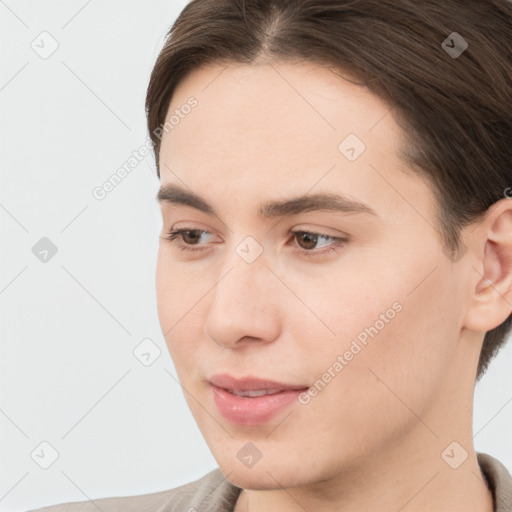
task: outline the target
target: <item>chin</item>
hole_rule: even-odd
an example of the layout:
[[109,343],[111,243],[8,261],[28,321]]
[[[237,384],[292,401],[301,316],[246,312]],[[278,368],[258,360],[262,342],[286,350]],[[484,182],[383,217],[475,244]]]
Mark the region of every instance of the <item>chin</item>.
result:
[[233,484],[240,488],[252,490],[276,490],[284,488],[296,487],[299,484],[289,484],[287,480],[279,476],[272,478],[273,473],[260,473],[256,474],[251,472],[251,470],[241,470],[237,469],[232,472],[227,479]]
[[261,465],[261,460],[257,467],[248,468],[242,467],[237,463],[235,468],[232,464],[219,464],[219,468],[228,481],[240,488],[252,490],[276,490],[284,488],[292,488],[310,483],[301,479],[301,475],[297,475],[297,471],[292,468],[277,468]]

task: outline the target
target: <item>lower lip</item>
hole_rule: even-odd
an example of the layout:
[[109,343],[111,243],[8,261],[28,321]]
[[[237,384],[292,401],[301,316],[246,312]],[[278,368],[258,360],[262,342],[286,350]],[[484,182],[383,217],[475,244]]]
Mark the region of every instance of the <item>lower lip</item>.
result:
[[280,411],[297,400],[299,395],[304,392],[307,388],[296,390],[286,390],[278,393],[256,397],[243,397],[234,395],[226,390],[222,388],[212,385],[214,400],[222,416],[234,424],[245,426],[253,426],[265,424]]

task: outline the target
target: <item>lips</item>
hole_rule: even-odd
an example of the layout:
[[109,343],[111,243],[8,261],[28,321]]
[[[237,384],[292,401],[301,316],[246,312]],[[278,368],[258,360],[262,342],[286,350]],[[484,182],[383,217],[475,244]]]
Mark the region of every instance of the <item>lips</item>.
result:
[[230,422],[242,426],[258,426],[266,423],[286,408],[297,402],[299,394],[306,390],[307,386],[290,384],[250,377],[236,379],[226,374],[212,376],[209,381],[212,386],[213,399],[221,415]]
[[231,392],[257,391],[266,390],[270,393],[275,393],[280,391],[293,390],[303,390],[308,388],[309,386],[288,384],[270,380],[253,377],[245,377],[237,379],[227,374],[220,374],[212,376],[209,380],[213,385],[227,390]]
[[277,389],[269,389],[253,390],[249,390],[243,391],[232,389],[226,389],[231,393],[237,396],[254,398],[256,397],[269,395],[276,394],[283,390]]

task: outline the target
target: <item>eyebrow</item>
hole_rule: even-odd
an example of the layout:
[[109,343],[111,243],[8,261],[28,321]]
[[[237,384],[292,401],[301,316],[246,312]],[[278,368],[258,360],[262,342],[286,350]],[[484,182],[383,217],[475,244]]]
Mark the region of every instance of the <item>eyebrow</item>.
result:
[[[271,218],[296,215],[302,213],[312,211],[330,211],[353,214],[367,213],[378,217],[377,213],[368,205],[339,194],[327,193],[308,194],[283,200],[273,200],[263,203],[258,210],[260,215],[266,218]],[[198,195],[175,184],[169,183],[161,186],[156,196],[158,203],[189,206],[211,216],[220,217],[213,207]]]

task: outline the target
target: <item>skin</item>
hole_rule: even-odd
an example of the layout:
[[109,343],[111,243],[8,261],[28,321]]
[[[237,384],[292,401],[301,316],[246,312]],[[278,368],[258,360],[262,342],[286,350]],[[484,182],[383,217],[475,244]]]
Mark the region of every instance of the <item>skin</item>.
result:
[[[466,253],[457,261],[447,257],[434,226],[437,207],[431,188],[399,158],[404,136],[388,106],[366,89],[347,81],[326,67],[306,62],[259,61],[253,64],[212,64],[194,71],[178,87],[169,106],[168,116],[194,95],[199,105],[163,137],[160,155],[161,184],[176,183],[201,196],[217,210],[218,218],[183,205],[161,204],[163,222],[157,262],[156,287],[160,325],[191,411],[224,476],[243,489],[236,506],[236,512],[348,511],[493,512],[492,498],[478,466],[472,438],[473,393],[478,357],[485,332],[502,323],[512,310],[512,210],[509,199],[498,202],[485,219],[463,230]],[[248,375],[312,387],[365,327],[371,326],[397,301],[403,308],[308,404],[294,403],[265,425],[248,427],[231,424],[219,414],[207,378],[215,373],[228,373],[238,378]],[[292,217],[265,219],[257,214],[261,202],[323,191],[343,193],[372,207],[378,216],[312,210]],[[331,236],[348,235],[349,241],[334,252],[313,257],[306,254],[334,246],[334,240],[322,238],[309,244],[290,232],[300,228]],[[183,252],[165,238],[172,229],[184,228],[208,231],[194,239],[177,237],[183,245],[206,247],[205,252]],[[349,133],[354,133],[366,144],[366,151],[352,163],[337,148]],[[250,265],[235,250],[248,235],[257,240],[264,252]],[[248,440],[256,445],[263,457],[250,469],[239,460],[236,453]],[[454,440],[461,446],[452,452],[455,458],[469,457],[455,470],[440,455]]]

